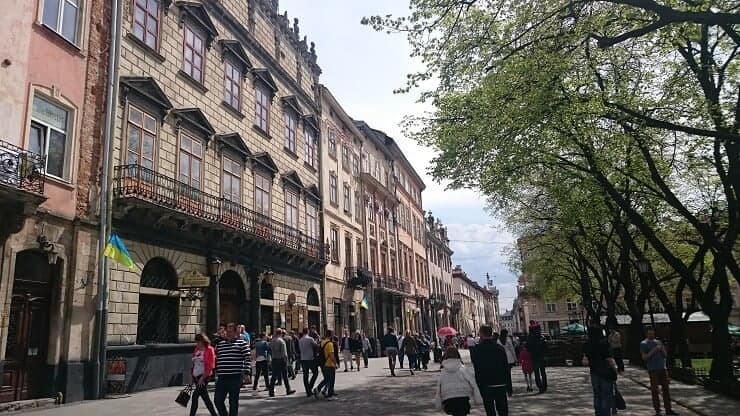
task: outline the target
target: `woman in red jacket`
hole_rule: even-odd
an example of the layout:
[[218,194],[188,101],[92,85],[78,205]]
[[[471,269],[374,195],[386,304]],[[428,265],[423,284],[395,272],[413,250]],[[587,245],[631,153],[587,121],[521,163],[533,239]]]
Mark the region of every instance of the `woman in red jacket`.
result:
[[195,416],[198,408],[198,399],[202,398],[211,415],[218,416],[208,393],[207,386],[208,381],[212,374],[215,366],[215,350],[210,344],[209,338],[203,334],[196,334],[195,339],[197,344],[192,356],[192,360],[193,364],[191,373],[192,377],[192,382],[195,386],[192,396],[190,412],[190,416]]

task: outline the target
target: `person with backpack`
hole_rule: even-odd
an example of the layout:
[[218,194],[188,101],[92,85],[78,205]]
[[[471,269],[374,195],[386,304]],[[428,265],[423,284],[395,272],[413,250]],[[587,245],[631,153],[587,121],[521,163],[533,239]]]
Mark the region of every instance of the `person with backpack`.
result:
[[612,355],[611,349],[608,341],[604,334],[603,329],[598,321],[594,321],[589,325],[588,332],[588,339],[583,347],[583,353],[582,364],[589,367],[593,392],[593,403],[596,416],[611,416],[614,405],[614,384],[617,378],[617,365]]
[[[299,341],[300,362],[302,367],[303,375],[303,382],[307,398],[313,394],[313,388],[318,376],[318,366],[316,362],[316,357],[319,347],[318,343],[309,335],[308,328],[304,328],[302,332],[302,336]],[[313,373],[309,381],[309,372]]]
[[253,382],[253,390],[257,391],[257,388],[260,376],[264,376],[265,388],[269,389],[270,384],[269,377],[269,372],[270,352],[269,345],[267,341],[267,337],[265,333],[260,333],[259,338],[255,343],[254,347],[256,360],[255,362],[256,370]]
[[445,359],[442,362],[442,369],[438,380],[435,397],[435,405],[438,410],[443,410],[446,414],[456,416],[464,416],[469,414],[471,409],[471,402],[478,404],[482,403],[482,399],[474,378],[472,377],[463,364],[458,349],[449,346],[444,355]]
[[[322,369],[323,379],[319,385],[313,390],[313,394],[318,400],[320,391],[328,400],[332,400],[335,395],[334,388],[335,378],[339,360],[335,354],[336,352],[335,347],[336,345],[333,339],[333,330],[327,330],[325,338],[321,341],[319,353],[316,357],[316,361],[318,365]],[[325,387],[327,392],[322,392]]]

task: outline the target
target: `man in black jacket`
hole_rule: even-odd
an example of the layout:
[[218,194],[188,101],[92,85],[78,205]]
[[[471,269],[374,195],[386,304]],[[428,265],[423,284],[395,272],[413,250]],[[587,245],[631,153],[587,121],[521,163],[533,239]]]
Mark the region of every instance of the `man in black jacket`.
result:
[[471,358],[475,372],[475,378],[482,397],[487,416],[496,416],[498,411],[498,416],[508,416],[507,391],[507,382],[506,378],[508,362],[505,349],[494,340],[492,326],[482,325],[479,331],[480,342],[471,349]]
[[547,378],[545,364],[546,343],[544,338],[541,333],[541,327],[535,321],[530,321],[529,331],[529,335],[527,339],[527,347],[532,357],[533,365],[535,376],[535,381],[538,388],[538,394],[546,393],[547,387]]

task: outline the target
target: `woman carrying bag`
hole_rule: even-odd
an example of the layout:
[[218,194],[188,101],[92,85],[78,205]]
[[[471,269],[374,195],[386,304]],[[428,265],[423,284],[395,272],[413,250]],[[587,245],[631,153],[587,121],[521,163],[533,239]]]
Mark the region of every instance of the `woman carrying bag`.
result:
[[457,349],[453,347],[449,347],[446,352],[442,364],[442,368],[438,382],[436,391],[435,404],[437,409],[445,412],[445,414],[456,416],[465,416],[469,414],[471,409],[471,402],[478,404],[482,404],[482,399],[473,375],[472,376],[463,364]]
[[190,416],[195,416],[198,409],[198,399],[202,398],[211,415],[218,416],[208,393],[207,385],[215,367],[215,350],[211,345],[208,337],[202,333],[195,335],[196,347],[193,353],[192,358],[193,365],[191,373],[192,377],[192,384],[195,385],[192,395],[191,401]]

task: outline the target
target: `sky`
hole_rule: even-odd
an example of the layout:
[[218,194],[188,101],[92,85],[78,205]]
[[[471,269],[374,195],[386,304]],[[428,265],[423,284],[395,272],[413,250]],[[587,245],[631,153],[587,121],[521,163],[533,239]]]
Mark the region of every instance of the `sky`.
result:
[[308,42],[315,42],[319,65],[322,69],[321,83],[326,85],[351,117],[365,121],[372,127],[383,131],[395,139],[425,183],[426,189],[423,193],[423,206],[446,225],[454,254],[452,263],[461,265],[469,277],[485,285],[485,274],[489,273],[500,292],[500,310],[509,309],[516,293],[516,278],[506,265],[506,256],[502,251],[513,242],[513,237],[493,218],[484,210],[485,200],[472,190],[445,190],[445,183],[436,183],[426,171],[435,152],[405,137],[400,124],[405,116],[417,114],[430,110],[428,104],[417,104],[418,91],[405,94],[394,94],[392,90],[405,86],[406,75],[420,65],[409,57],[410,48],[404,35],[377,32],[359,23],[364,16],[393,14],[398,15],[408,14],[408,2],[404,0],[281,0],[280,5],[281,12],[287,10],[291,23],[294,17],[299,18],[300,37],[308,36]]

